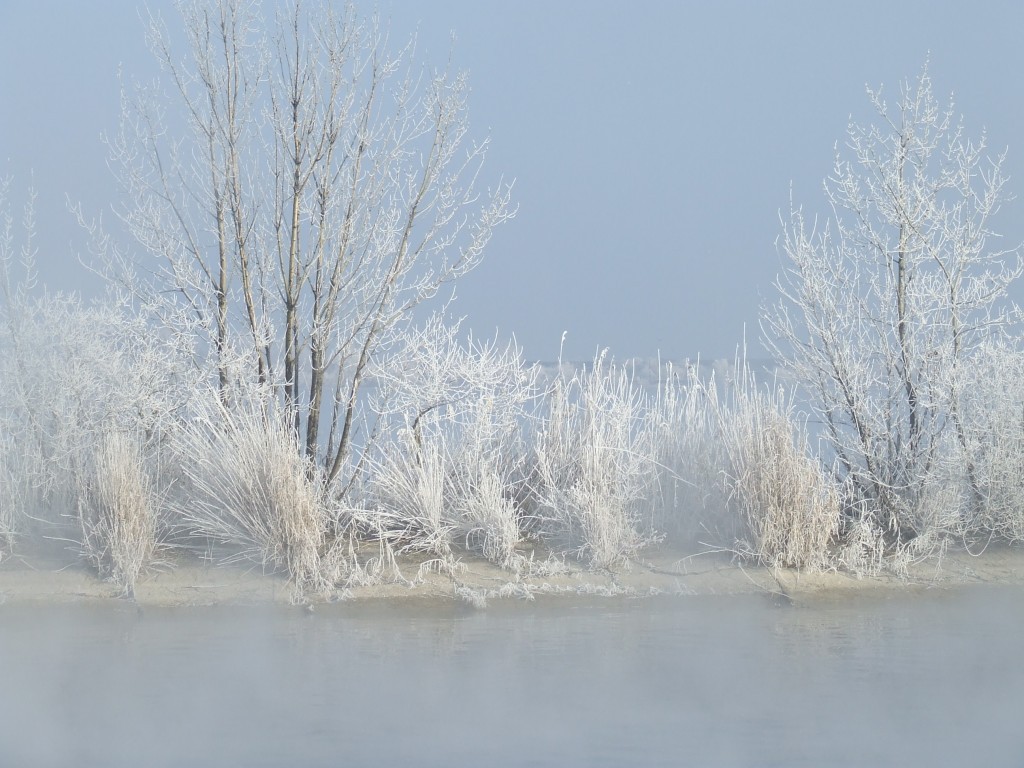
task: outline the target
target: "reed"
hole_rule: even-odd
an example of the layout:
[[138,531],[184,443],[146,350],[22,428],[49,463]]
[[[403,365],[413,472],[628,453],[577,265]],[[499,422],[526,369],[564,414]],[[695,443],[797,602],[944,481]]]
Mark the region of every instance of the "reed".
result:
[[139,441],[132,435],[117,431],[108,431],[101,436],[89,466],[79,481],[78,516],[81,532],[82,555],[95,566],[101,576],[109,578],[121,588],[125,595],[132,596],[139,576],[152,559],[156,546],[157,520],[153,485],[146,471]]
[[273,569],[283,569],[293,581],[299,595],[327,588],[321,559],[325,549],[329,521],[323,491],[316,473],[302,454],[295,435],[280,413],[252,407],[227,408],[217,403],[200,412],[177,436],[174,450],[182,466],[187,491],[177,497],[174,512],[177,535],[209,541],[238,550],[225,559],[249,558]]
[[547,409],[535,432],[536,497],[542,535],[556,548],[561,548],[594,568],[605,568],[628,561],[654,539],[647,514],[648,496],[655,484],[655,463],[644,419],[646,396],[633,380],[629,368],[609,363],[602,353],[590,369],[577,371],[570,377],[560,372],[546,395]]

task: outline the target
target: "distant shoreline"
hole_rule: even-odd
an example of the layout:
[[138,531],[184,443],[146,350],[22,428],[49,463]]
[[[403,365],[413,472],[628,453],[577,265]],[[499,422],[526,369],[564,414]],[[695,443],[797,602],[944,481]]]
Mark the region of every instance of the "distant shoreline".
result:
[[[569,568],[565,573],[518,577],[483,560],[465,558],[455,573],[422,572],[414,560],[400,563],[401,579],[394,575],[377,584],[339,589],[331,594],[297,596],[292,584],[281,574],[264,574],[257,564],[207,565],[190,562],[152,571],[138,581],[133,599],[139,606],[170,607],[231,605],[296,604],[315,609],[317,604],[406,599],[458,603],[481,609],[493,601],[544,599],[571,600],[581,597],[616,597],[744,595],[760,594],[799,604],[846,599],[857,595],[955,588],[973,585],[1024,586],[1024,549],[999,546],[976,556],[961,550],[911,566],[905,576],[886,573],[861,577],[834,571],[811,573],[738,564],[726,554],[683,555],[664,551],[651,553],[641,561],[608,572]],[[10,557],[0,564],[0,605],[32,603],[61,604],[107,601],[131,603],[115,584],[100,579],[84,565],[75,564],[59,569]]]

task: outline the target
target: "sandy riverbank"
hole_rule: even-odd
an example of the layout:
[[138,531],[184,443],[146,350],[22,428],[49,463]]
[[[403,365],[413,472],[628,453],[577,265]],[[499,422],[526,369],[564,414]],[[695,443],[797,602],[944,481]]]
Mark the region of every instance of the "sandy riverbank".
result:
[[[643,560],[611,571],[591,571],[570,567],[564,572],[519,577],[481,560],[463,559],[454,574],[422,572],[417,561],[402,562],[400,575],[378,585],[352,587],[321,596],[305,596],[301,602],[410,598],[465,601],[481,606],[494,599],[526,599],[537,596],[774,594],[800,603],[841,598],[854,593],[949,588],[973,584],[1024,585],[1024,550],[1016,548],[991,548],[978,557],[961,550],[912,566],[906,576],[887,574],[860,578],[844,572],[802,573],[741,565],[726,554],[685,555],[668,551],[650,552]],[[140,605],[173,606],[296,602],[293,587],[282,574],[267,574],[249,564],[215,565],[192,561],[172,563],[148,573],[136,586],[135,599]],[[0,603],[31,601],[66,602],[125,599],[115,585],[101,580],[82,564],[64,564],[46,559],[8,558],[0,566]]]

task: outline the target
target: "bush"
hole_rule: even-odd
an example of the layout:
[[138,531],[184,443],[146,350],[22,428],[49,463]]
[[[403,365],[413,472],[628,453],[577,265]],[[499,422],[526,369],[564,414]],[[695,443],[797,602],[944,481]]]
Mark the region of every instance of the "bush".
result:
[[147,476],[137,439],[120,432],[108,432],[102,436],[90,464],[79,479],[78,517],[81,528],[82,555],[94,564],[101,576],[108,577],[122,588],[126,595],[133,595],[136,582],[144,567],[151,561],[156,545],[157,520],[152,484]]
[[647,416],[653,442],[657,480],[651,495],[653,526],[664,533],[672,543],[689,549],[713,542],[718,546],[731,544],[738,532],[738,521],[724,471],[728,459],[720,431],[723,408],[714,371],[702,377],[700,365],[688,363],[682,373],[670,365],[659,377],[658,393]]
[[280,413],[239,406],[231,410],[217,403],[195,417],[177,434],[174,447],[186,482],[174,501],[173,523],[177,537],[186,541],[195,538],[241,549],[225,559],[248,558],[274,568],[283,568],[293,581],[298,593],[327,587],[322,558],[325,552],[329,518],[318,474],[301,452],[295,433]]
[[479,555],[502,567],[516,569],[523,559],[515,549],[524,535],[521,504],[526,455],[522,434],[528,419],[528,405],[535,396],[537,369],[523,363],[518,346],[458,341],[458,324],[446,326],[436,317],[422,328],[401,337],[376,372],[379,387],[374,405],[393,436],[381,444],[369,462],[370,473],[368,506],[376,511],[370,527],[398,553],[416,552],[434,555],[446,569],[454,566],[454,545]]
[[805,569],[817,569],[826,566],[839,529],[840,515],[840,493],[808,451],[806,433],[799,429],[780,389],[757,392],[752,382],[738,393],[734,411],[723,414],[722,440],[729,459],[728,482],[746,531],[746,539],[738,545],[742,554],[763,564]]
[[628,367],[608,363],[603,352],[590,370],[578,371],[570,378],[561,371],[547,394],[547,412],[537,428],[535,448],[536,486],[534,491],[543,533],[557,547],[565,549],[593,567],[604,568],[632,559],[645,545],[655,540],[649,497],[657,483],[655,458],[645,417],[647,398],[634,383]]
[[743,557],[767,565],[814,569],[827,565],[840,523],[839,492],[809,451],[806,432],[780,386],[759,386],[743,357],[730,367],[702,374],[700,365],[689,365],[680,377],[670,367],[648,416],[652,424],[659,476],[658,491],[654,497],[658,523],[676,543],[733,550]]
[[[1024,357],[1019,349],[1007,343],[992,343],[985,346],[965,375],[963,402],[965,441],[964,451],[954,451],[949,472],[952,481],[964,490],[960,497],[959,533],[970,541],[995,538],[1010,542],[1024,541],[1024,405]],[[972,484],[966,475],[968,467],[974,476]]]
[[24,503],[24,498],[17,470],[12,466],[13,462],[10,443],[5,441],[0,447],[0,562],[13,551],[16,531],[16,514],[20,505]]

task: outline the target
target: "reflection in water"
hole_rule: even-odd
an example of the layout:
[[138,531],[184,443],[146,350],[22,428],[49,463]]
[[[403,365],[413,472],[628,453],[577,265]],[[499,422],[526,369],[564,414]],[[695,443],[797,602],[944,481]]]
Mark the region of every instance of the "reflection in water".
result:
[[492,602],[486,611],[413,603],[326,606],[309,616],[297,608],[135,609],[126,605],[0,606],[0,765],[208,766],[419,765],[457,766],[733,765],[1024,765],[1024,671],[1019,651],[1024,593],[1016,589],[851,600],[813,608],[779,606],[760,598]]

